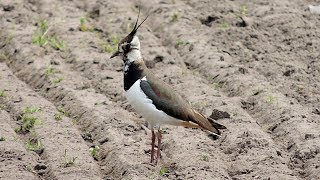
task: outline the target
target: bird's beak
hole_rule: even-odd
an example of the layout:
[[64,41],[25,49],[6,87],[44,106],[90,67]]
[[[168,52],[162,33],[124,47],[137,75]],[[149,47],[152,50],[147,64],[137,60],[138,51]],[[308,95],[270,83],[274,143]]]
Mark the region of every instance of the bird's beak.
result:
[[121,52],[117,51],[110,57],[110,59],[120,55],[120,53]]

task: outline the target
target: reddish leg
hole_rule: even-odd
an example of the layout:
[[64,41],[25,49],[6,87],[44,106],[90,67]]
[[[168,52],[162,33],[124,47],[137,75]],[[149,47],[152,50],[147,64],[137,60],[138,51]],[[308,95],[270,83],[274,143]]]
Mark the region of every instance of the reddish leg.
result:
[[155,162],[158,162],[160,158],[161,146],[161,132],[159,127],[157,135],[158,142],[157,157],[157,161]]
[[152,142],[151,157],[151,163],[153,163],[154,159],[154,154],[155,140],[155,135],[153,127],[151,131],[152,131]]

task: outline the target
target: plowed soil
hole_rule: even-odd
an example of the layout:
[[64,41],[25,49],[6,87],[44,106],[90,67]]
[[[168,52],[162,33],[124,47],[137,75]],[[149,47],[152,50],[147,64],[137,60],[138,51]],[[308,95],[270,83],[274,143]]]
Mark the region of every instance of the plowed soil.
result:
[[[228,0],[153,0],[121,1],[99,0],[64,1],[60,0],[0,0],[0,179],[200,179],[320,179],[320,25],[320,15],[310,13],[307,5],[319,5],[319,1],[307,0],[236,1]],[[144,119],[134,112],[125,99],[123,85],[122,59],[109,59],[115,43],[130,31],[138,14],[138,7],[141,7],[141,19],[151,14],[138,33],[141,43],[143,56],[148,66],[160,78],[172,86],[192,104],[194,108],[224,124],[228,129],[218,138],[198,129],[168,126],[162,127],[163,137],[162,158],[157,166],[149,165],[151,136]],[[29,130],[23,131],[25,116],[32,116],[37,120]],[[36,41],[41,24],[49,26],[40,37],[47,41],[40,46]],[[30,142],[36,143],[37,148],[30,148]]]

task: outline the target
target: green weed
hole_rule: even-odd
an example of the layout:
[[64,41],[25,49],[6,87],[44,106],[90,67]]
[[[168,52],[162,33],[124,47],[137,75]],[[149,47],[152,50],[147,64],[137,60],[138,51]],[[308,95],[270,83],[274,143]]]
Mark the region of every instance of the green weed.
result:
[[0,141],[5,141],[6,140],[5,137],[1,136],[0,139]]
[[65,148],[64,159],[64,165],[65,167],[69,167],[73,165],[74,165],[75,161],[77,158],[78,157],[68,157],[67,155],[67,151]]

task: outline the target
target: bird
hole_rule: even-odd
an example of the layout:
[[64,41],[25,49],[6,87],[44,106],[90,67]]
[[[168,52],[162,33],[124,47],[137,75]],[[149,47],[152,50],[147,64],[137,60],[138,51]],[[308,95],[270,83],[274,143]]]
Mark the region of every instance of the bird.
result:
[[[227,129],[224,125],[217,123],[213,119],[202,114],[197,111],[170,86],[161,80],[157,78],[151,70],[147,68],[141,53],[140,41],[137,35],[137,32],[140,26],[146,21],[150,14],[138,25],[140,13],[140,7],[139,9],[139,13],[132,31],[118,43],[118,49],[114,52],[110,58],[111,59],[117,56],[121,56],[123,61],[124,83],[124,87],[126,98],[129,103],[137,113],[147,120],[152,133],[151,154],[150,164],[157,164],[160,159],[161,140],[162,136],[161,135],[160,126],[165,124],[193,128],[199,128],[210,132],[216,135],[221,135],[220,129]],[[158,140],[157,155],[155,160],[155,143],[156,135]],[[155,134],[155,129],[159,131]]]

